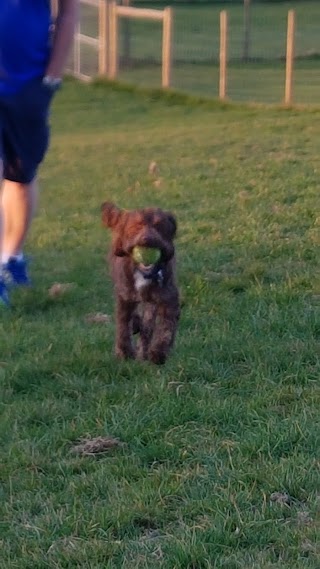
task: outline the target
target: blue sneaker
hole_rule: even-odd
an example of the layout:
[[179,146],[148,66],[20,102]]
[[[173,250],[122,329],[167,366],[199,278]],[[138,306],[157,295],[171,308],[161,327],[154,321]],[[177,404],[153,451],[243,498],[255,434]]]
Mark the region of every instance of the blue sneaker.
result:
[[9,301],[9,297],[7,287],[3,278],[0,273],[0,310],[2,306],[3,307],[9,307],[10,303]]
[[31,284],[29,278],[27,274],[27,264],[25,259],[16,259],[15,257],[11,257],[7,263],[5,263],[2,267],[4,278],[9,285],[27,286]]

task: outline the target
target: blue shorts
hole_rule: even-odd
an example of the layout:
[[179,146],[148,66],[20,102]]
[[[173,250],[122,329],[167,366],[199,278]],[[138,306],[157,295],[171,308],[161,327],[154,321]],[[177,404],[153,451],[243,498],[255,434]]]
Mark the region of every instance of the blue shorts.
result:
[[17,93],[9,95],[0,95],[0,158],[3,162],[3,178],[9,180],[26,184],[30,183],[36,175],[38,167],[45,155],[49,142],[49,112],[52,95],[50,88],[43,84],[41,77],[30,81]]

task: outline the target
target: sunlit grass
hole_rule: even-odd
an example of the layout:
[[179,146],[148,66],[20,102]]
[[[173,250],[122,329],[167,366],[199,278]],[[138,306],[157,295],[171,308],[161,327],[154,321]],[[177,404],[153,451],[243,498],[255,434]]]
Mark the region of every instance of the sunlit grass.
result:
[[[319,112],[252,109],[183,102],[181,97],[142,93],[101,85],[91,86],[68,83],[54,104],[52,146],[41,172],[41,204],[28,244],[34,287],[29,291],[15,291],[13,311],[0,319],[0,496],[0,567],[4,569],[82,568],[245,569],[319,569],[319,343],[320,325],[319,204]],[[165,367],[115,361],[112,350],[114,333],[112,289],[104,261],[110,238],[100,224],[100,203],[108,198],[127,208],[154,204],[175,211],[179,225],[177,247],[179,280],[183,306],[176,348]],[[123,445],[98,458],[75,455],[71,450],[78,439],[105,435],[119,438]],[[61,298],[47,295],[53,282],[74,284]],[[110,323],[87,323],[86,315],[99,312],[110,316]],[[155,178],[147,170],[151,161],[156,161],[160,171]]]

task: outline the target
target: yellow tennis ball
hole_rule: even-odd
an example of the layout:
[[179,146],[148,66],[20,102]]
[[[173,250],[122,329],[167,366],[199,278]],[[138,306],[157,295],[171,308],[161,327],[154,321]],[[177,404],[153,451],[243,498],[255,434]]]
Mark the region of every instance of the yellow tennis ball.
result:
[[135,262],[139,264],[142,264],[146,266],[154,264],[159,260],[161,256],[161,252],[159,249],[146,247],[135,246],[132,251],[132,257]]

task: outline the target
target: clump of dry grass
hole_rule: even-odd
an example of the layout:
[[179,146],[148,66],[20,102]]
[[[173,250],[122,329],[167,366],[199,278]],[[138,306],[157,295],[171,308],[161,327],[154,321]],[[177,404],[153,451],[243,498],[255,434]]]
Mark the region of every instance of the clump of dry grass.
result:
[[99,454],[104,453],[124,445],[119,439],[112,437],[101,437],[87,438],[82,439],[72,448],[72,452],[81,455],[86,456],[90,456]]

